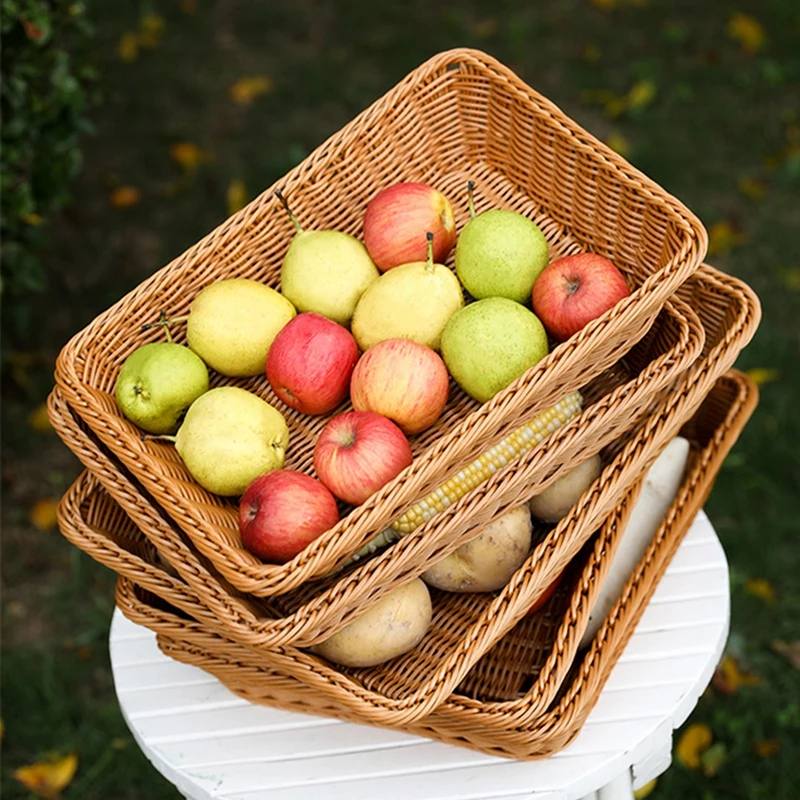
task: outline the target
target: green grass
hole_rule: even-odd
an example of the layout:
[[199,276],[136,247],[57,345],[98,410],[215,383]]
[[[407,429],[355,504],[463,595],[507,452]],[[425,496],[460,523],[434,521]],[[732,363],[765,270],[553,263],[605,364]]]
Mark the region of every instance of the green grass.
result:
[[[93,3],[102,102],[94,114],[97,134],[85,143],[85,166],[71,207],[53,225],[52,243],[46,254],[50,289],[35,300],[36,329],[18,350],[3,383],[3,740],[2,796],[28,797],[11,776],[14,769],[52,751],[79,753],[79,771],[63,798],[94,800],[178,797],[138,751],[119,714],[109,672],[106,639],[113,602],[113,575],[78,552],[54,531],[38,532],[27,519],[29,506],[44,497],[59,497],[80,467],[53,434],[34,433],[25,421],[50,388],[53,362],[60,346],[95,315],[222,221],[227,216],[225,192],[231,180],[242,180],[253,197],[427,57],[451,46],[468,45],[488,50],[597,136],[623,135],[630,145],[630,161],[698,213],[709,228],[723,220],[745,236],[741,246],[709,256],[711,263],[746,280],[761,296],[764,321],[738,367],[773,369],[777,379],[763,386],[760,406],[725,465],[706,508],[724,543],[732,571],[732,649],[762,680],[728,697],[712,691],[703,698],[689,722],[706,722],[727,750],[727,761],[713,778],[676,765],[662,777],[652,798],[778,800],[795,797],[795,766],[800,758],[800,673],[769,648],[774,639],[800,639],[800,560],[795,506],[798,489],[800,305],[797,195],[800,187],[800,14],[792,0],[703,4],[658,0],[601,11],[586,0],[521,5],[510,0],[392,4],[225,0],[198,3],[195,15],[182,14],[179,2]],[[162,15],[166,26],[162,41],[129,64],[117,58],[117,42],[148,8]],[[585,103],[586,91],[627,92],[637,81],[651,81],[656,91],[650,104],[617,119],[606,118],[600,105]],[[762,51],[749,55],[725,33],[729,18],[736,11],[757,17],[769,37]],[[227,90],[240,76],[271,75],[275,89],[246,108],[231,104]],[[188,180],[169,157],[170,144],[191,141],[212,155]],[[131,184],[142,191],[142,203],[128,209],[110,208],[107,195],[115,184]],[[752,577],[768,580],[777,594],[774,606],[746,593],[745,586]],[[736,188],[742,177],[764,182],[764,199],[751,200]],[[751,743],[776,738],[782,746],[770,759],[757,756]]]

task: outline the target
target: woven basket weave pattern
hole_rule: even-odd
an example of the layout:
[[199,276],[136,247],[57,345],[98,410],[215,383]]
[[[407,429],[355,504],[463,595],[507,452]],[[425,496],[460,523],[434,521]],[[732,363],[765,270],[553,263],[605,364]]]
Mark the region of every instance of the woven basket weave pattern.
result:
[[[613,366],[650,328],[673,291],[695,271],[705,251],[706,235],[700,223],[677,201],[578,126],[496,61],[476,51],[456,50],[431,59],[325,143],[279,183],[304,225],[313,228],[335,228],[358,235],[363,207],[379,188],[402,179],[426,180],[452,198],[460,227],[468,218],[462,192],[468,177],[476,181],[478,211],[499,206],[521,211],[539,223],[549,241],[552,256],[589,249],[613,258],[636,291],[487,403],[480,407],[454,387],[448,410],[434,428],[413,440],[415,463],[286,566],[261,565],[238,548],[233,504],[202,490],[190,477],[171,447],[140,441],[138,433],[118,412],[111,391],[121,362],[140,344],[157,336],[138,329],[164,308],[172,316],[186,313],[196,292],[213,281],[232,276],[255,278],[277,288],[280,262],[293,229],[269,190],[99,317],[64,348],[57,365],[57,381],[72,407],[213,561],[233,560],[250,585],[239,587],[260,594],[282,593],[324,574],[482,450],[499,440],[512,427]],[[286,465],[310,470],[312,441],[325,421],[287,412],[293,440]],[[225,382],[245,386],[274,402],[264,379]],[[448,538],[451,532],[440,525],[437,536]]]
[[[716,473],[757,402],[755,387],[742,374],[730,373],[720,380],[683,432],[694,437],[692,462],[678,497],[594,641],[577,666],[571,683],[563,689],[554,707],[539,714],[520,714],[519,703],[490,703],[456,696],[423,720],[400,726],[393,723],[381,723],[428,737],[498,755],[517,758],[533,758],[547,755],[567,745],[575,736],[593,706],[610,671],[688,527],[710,492]],[[162,607],[154,607],[152,598],[137,592],[132,582],[121,579],[118,588],[118,603],[126,616],[157,631],[161,648],[171,656],[203,668],[218,676],[231,690],[251,700],[283,708],[363,722],[363,718],[335,700],[255,659],[247,649],[223,640],[196,623],[176,616]]]

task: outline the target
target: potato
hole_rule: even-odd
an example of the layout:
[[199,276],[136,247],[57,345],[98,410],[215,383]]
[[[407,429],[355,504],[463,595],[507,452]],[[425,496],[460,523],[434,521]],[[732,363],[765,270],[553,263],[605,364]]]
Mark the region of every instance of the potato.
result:
[[432,608],[430,594],[424,582],[417,578],[395,589],[346,626],[327,639],[313,646],[312,651],[340,665],[355,667],[369,667],[385,662],[408,651],[417,645],[429,628],[432,616]]
[[527,557],[531,544],[532,528],[529,510],[526,505],[507,511],[484,527],[478,536],[463,545],[422,574],[423,581],[434,587],[451,592],[489,592],[502,588]]
[[550,522],[557,522],[563,518],[577,502],[581,496],[597,478],[600,474],[602,469],[602,463],[599,455],[595,455],[568,472],[561,477],[539,494],[531,498],[528,505],[532,515],[538,519]]

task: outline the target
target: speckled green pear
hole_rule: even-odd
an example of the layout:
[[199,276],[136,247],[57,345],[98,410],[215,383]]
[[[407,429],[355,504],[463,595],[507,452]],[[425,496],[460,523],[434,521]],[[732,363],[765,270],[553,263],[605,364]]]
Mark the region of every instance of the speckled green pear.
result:
[[283,416],[279,411],[252,393],[238,387],[220,387],[209,390],[191,405],[175,439],[175,446],[190,473],[198,483],[212,493],[223,496],[241,495],[253,479],[260,475],[283,467],[285,455],[289,442],[289,429]]
[[541,322],[529,309],[507,298],[491,297],[470,303],[453,315],[442,333],[441,354],[452,377],[466,393],[481,402],[486,402],[547,355],[549,347],[546,332]]
[[234,377],[246,377],[264,374],[267,352],[276,335],[296,314],[296,309],[288,299],[275,290],[255,280],[235,278],[213,283],[199,292],[193,301],[187,323],[187,338],[189,345],[208,365],[221,374]]
[[153,434],[170,434],[177,430],[181,419],[187,408],[200,396],[208,390],[209,382],[208,370],[202,360],[186,346],[170,342],[154,342],[139,347],[126,359],[121,368],[115,386],[115,397],[119,407],[125,417],[143,430]]

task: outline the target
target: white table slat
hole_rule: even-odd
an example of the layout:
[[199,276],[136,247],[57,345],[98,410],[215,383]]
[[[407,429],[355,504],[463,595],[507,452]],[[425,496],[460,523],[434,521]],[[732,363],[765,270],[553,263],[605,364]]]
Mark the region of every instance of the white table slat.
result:
[[710,679],[727,637],[729,615],[728,570],[723,550],[707,518],[701,512],[681,546],[578,738],[568,747],[548,759],[524,762],[494,757],[398,732],[254,705],[234,695],[200,669],[176,662],[160,653],[152,633],[129,622],[117,611],[111,626],[111,654],[118,697],[124,715],[142,749],[157,768],[187,796],[201,800],[348,800],[378,797],[385,800],[521,800],[590,800],[596,791],[598,797],[620,797],[631,770],[635,787],[645,783],[669,766],[672,731],[688,715]]

